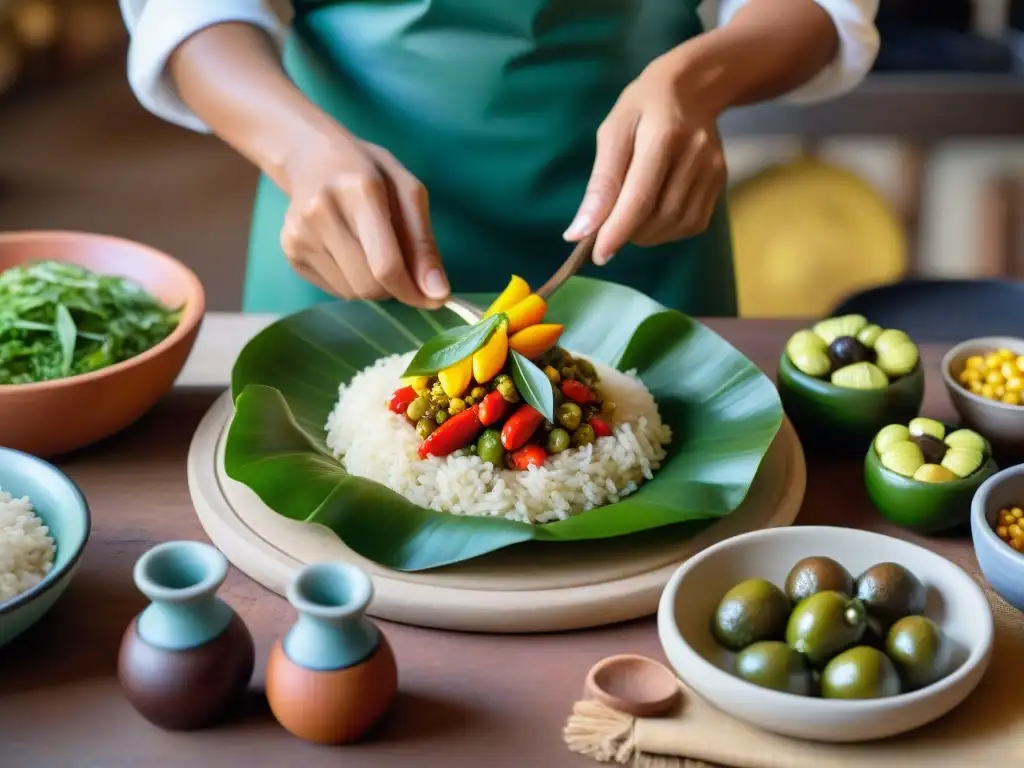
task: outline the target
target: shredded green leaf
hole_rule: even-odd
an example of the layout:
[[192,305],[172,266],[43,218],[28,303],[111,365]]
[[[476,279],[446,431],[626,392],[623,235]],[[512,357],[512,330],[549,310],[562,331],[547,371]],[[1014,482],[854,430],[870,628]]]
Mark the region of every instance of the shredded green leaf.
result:
[[0,385],[23,384],[63,378],[95,371],[132,358],[153,347],[169,335],[180,322],[181,308],[168,309],[136,283],[121,277],[98,275],[73,264],[48,261],[14,267],[0,273]]

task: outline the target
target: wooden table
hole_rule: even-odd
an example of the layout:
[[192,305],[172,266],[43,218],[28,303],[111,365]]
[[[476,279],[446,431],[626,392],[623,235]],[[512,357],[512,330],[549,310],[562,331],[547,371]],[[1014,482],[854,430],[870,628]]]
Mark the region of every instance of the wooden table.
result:
[[[0,767],[5,768],[196,768],[239,765],[248,768],[291,766],[418,766],[585,766],[589,762],[566,751],[560,731],[591,664],[612,653],[635,652],[662,659],[653,618],[608,628],[555,635],[493,636],[441,632],[382,623],[399,660],[401,694],[391,714],[369,741],[356,746],[329,749],[303,744],[279,728],[256,691],[242,717],[224,727],[194,734],[164,733],[141,719],[120,695],[115,675],[118,646],[123,629],[146,604],[130,579],[133,563],[146,549],[169,539],[206,539],[190,503],[184,463],[193,430],[221,388],[239,345],[267,319],[210,316],[178,389],[140,423],[113,439],[58,462],[87,494],[94,516],[92,536],[75,579],[55,609],[30,632],[0,652]],[[924,540],[886,525],[865,497],[859,462],[832,463],[810,456],[807,495],[798,523],[855,526],[910,538],[942,552],[972,572],[977,568],[968,538]],[[264,663],[270,644],[292,624],[294,614],[286,602],[233,570],[220,593],[245,619],[255,638],[258,662],[252,690],[262,689]],[[798,322],[722,320],[709,323],[772,376],[779,351]],[[954,417],[937,372],[942,348],[924,347],[923,358],[928,373],[925,412],[936,417]]]

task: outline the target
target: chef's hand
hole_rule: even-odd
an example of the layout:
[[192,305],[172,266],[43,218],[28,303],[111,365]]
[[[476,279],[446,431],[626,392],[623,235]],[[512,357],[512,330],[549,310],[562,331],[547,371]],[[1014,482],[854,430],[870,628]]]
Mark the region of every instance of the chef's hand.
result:
[[628,242],[650,247],[697,234],[706,229],[727,176],[723,151],[716,125],[717,113],[691,96],[695,92],[677,77],[678,69],[664,57],[653,62],[623,92],[597,132],[597,152],[592,174],[578,213],[564,236],[573,243],[598,230],[593,257],[596,264],[605,264]]
[[295,272],[324,291],[343,298],[379,300],[392,297],[408,305],[427,308],[439,307],[450,291],[433,236],[425,187],[386,150],[339,132],[324,145],[300,149],[287,165],[287,177],[291,201],[281,235],[281,245]]

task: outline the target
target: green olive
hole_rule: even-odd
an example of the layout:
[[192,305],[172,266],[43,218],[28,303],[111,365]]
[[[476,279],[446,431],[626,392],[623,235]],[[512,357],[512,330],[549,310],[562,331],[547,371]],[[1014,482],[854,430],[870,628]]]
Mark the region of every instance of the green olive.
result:
[[435,421],[425,418],[421,418],[416,425],[416,430],[420,437],[425,438],[429,436],[433,432],[437,425],[436,425]]
[[786,353],[792,359],[799,355],[810,352],[818,352],[825,353],[827,345],[823,339],[811,330],[804,329],[796,332],[791,336],[786,345]]
[[560,373],[563,379],[575,380],[578,376],[578,372],[575,367],[566,366],[561,368]]
[[440,407],[447,407],[450,401],[448,396],[443,391],[439,393],[431,392],[430,399],[436,405]]
[[866,318],[860,315],[848,315],[837,317],[832,317],[821,321],[814,326],[813,331],[824,341],[826,345],[830,345],[837,338],[844,336],[856,336],[868,324]]
[[497,390],[507,402],[514,403],[519,401],[520,397],[514,383],[509,377],[505,376],[502,380],[498,381],[496,387]]
[[909,441],[894,444],[880,455],[881,464],[887,469],[905,477],[912,477],[925,463],[923,452],[916,443]]
[[831,369],[831,362],[826,352],[822,350],[811,349],[789,354],[790,359],[794,366],[806,375],[817,378],[821,378],[828,374]]
[[879,431],[874,442],[874,447],[879,456],[886,452],[897,443],[909,441],[911,436],[908,428],[900,424],[890,424]]
[[867,362],[858,362],[839,369],[833,372],[831,376],[831,383],[837,386],[854,389],[882,389],[889,385],[889,381],[885,373],[879,367]]
[[596,369],[589,361],[582,359],[577,359],[575,363],[578,370],[586,377],[593,381],[597,379],[598,375]]
[[987,443],[982,436],[970,429],[959,429],[946,436],[945,443],[951,448],[957,448],[972,449],[984,454],[988,449]]
[[483,461],[492,463],[495,467],[502,467],[505,453],[500,437],[500,433],[496,430],[492,429],[488,429],[481,434],[476,444],[477,454]]
[[471,406],[476,405],[477,399],[471,395],[467,395],[464,399],[467,406]]
[[582,410],[579,405],[572,403],[563,403],[557,410],[556,418],[559,424],[571,431],[576,429],[580,426],[582,419]]
[[963,478],[973,474],[983,463],[983,452],[970,448],[950,448],[941,461],[941,465],[958,477]]
[[882,328],[878,325],[870,324],[860,330],[856,335],[856,339],[868,347],[873,347],[878,338],[882,332]]
[[447,412],[443,410],[439,410],[435,415],[435,420],[438,425],[443,424],[447,420],[449,416]]
[[616,404],[611,401],[606,400],[602,402],[601,411],[601,415],[607,417],[611,417],[615,412],[616,408]]
[[588,424],[583,424],[573,433],[572,440],[573,447],[580,447],[592,444],[596,439],[596,434],[592,426]]
[[467,406],[465,401],[460,398],[451,398],[448,409],[450,415],[453,416],[465,411]]
[[406,415],[409,420],[414,422],[418,421],[424,417],[430,405],[430,403],[427,397],[421,396],[412,401],[407,408]]
[[558,372],[555,368],[548,364],[544,369],[545,374],[551,382],[551,383],[556,385],[560,383],[560,376]]
[[470,394],[474,399],[478,401],[484,397],[487,393],[487,390],[483,387],[477,386],[472,389]]
[[549,454],[556,454],[565,451],[570,445],[570,434],[564,429],[560,428],[556,428],[551,430],[548,436],[546,448]]

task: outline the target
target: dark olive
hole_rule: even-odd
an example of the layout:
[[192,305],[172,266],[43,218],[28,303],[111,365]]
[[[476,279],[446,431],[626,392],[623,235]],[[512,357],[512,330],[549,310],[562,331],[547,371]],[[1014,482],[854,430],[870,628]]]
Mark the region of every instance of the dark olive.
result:
[[858,362],[873,362],[874,358],[872,351],[856,338],[849,336],[840,336],[834,340],[826,351],[835,370]]

